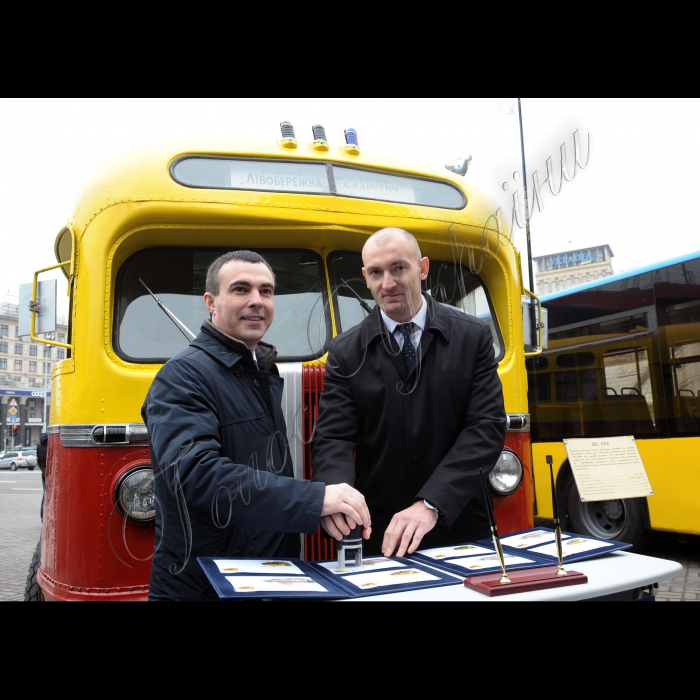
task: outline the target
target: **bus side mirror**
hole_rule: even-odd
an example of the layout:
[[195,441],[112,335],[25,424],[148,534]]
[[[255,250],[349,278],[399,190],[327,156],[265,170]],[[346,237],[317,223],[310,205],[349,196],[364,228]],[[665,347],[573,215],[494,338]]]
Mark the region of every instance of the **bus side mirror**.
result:
[[[547,309],[536,303],[534,298],[532,299],[525,299],[521,302],[523,323],[523,331],[526,352],[538,352],[548,348],[548,328]],[[532,308],[534,310],[538,333],[538,338],[541,338],[541,347],[533,348],[531,342],[531,322]],[[539,332],[541,328],[541,336]]]
[[545,351],[548,347],[548,311],[545,307],[541,307],[541,319],[539,319],[542,329],[542,347]]
[[33,283],[24,284],[19,287],[18,333],[19,337],[31,335],[31,319],[32,309],[36,309],[35,335],[41,334],[52,333],[56,331],[57,311],[57,279],[52,279],[37,282],[37,297],[36,302],[32,302]]

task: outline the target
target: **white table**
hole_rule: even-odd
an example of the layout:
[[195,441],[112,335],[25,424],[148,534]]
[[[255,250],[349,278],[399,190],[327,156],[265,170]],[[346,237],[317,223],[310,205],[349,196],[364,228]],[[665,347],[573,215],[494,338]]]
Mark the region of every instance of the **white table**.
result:
[[346,602],[367,601],[472,601],[495,602],[532,601],[575,601],[586,600],[643,589],[649,586],[672,578],[683,571],[682,565],[674,561],[619,551],[598,558],[566,564],[565,569],[583,573],[589,578],[587,583],[556,588],[490,597],[463,586],[464,577],[455,577],[456,585],[396,593],[390,593],[365,597]]

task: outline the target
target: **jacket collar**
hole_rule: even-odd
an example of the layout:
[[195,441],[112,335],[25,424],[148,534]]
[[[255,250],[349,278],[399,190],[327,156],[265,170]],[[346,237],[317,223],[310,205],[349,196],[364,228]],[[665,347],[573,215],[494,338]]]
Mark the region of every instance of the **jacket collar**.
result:
[[[241,341],[225,333],[212,324],[210,320],[205,320],[202,325],[199,334],[191,344],[199,348],[224,365],[229,368],[242,361],[252,369],[256,369],[250,349]],[[255,350],[259,369],[265,371],[270,371],[277,356],[276,346],[260,340]]]
[[[429,332],[434,331],[439,332],[449,343],[449,320],[448,313],[441,304],[435,302],[434,299],[423,292],[423,299],[427,303],[426,324],[424,332]],[[388,331],[382,319],[378,305],[375,305],[372,311],[365,319],[362,323],[361,332],[361,345],[363,350],[372,342],[383,335],[387,335]]]

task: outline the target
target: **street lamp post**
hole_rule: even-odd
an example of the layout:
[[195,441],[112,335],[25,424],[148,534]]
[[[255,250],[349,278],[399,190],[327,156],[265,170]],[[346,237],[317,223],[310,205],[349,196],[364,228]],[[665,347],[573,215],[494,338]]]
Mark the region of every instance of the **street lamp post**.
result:
[[[518,102],[518,111],[520,132],[521,152],[521,160],[523,175],[523,187],[526,230],[527,256],[528,260],[529,281],[531,292],[535,292],[531,246],[530,227],[529,206],[527,188],[527,179],[526,170],[522,119],[521,98],[517,98]],[[530,321],[531,345],[533,350],[538,346],[538,336],[534,300],[530,297]]]

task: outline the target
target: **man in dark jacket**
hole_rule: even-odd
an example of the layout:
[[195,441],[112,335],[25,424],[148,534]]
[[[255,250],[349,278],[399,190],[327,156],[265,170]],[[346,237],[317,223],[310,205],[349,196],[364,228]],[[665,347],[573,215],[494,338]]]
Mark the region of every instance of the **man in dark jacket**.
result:
[[[377,304],[363,322],[332,340],[330,345],[313,444],[314,478],[327,484],[348,482],[364,494],[373,519],[372,535],[365,547],[366,553],[403,556],[418,549],[472,541],[491,536],[479,468],[486,476],[493,468],[504,446],[506,420],[502,390],[489,328],[479,319],[435,302],[430,296],[421,294],[421,282],[428,276],[429,260],[421,254],[416,238],[402,229],[383,229],[370,236],[363,249],[363,274]],[[335,537],[343,519],[339,514],[321,518],[325,530]]]
[[149,593],[149,600],[219,600],[196,559],[200,556],[297,557],[300,551],[300,533],[315,533],[321,516],[342,512],[346,534],[360,523],[369,537],[369,515],[363,495],[346,484],[328,486],[294,478],[281,403],[283,383],[275,366],[276,348],[261,340],[274,318],[274,273],[262,257],[250,251],[234,251],[218,258],[208,270],[204,300],[211,317],[188,348],[168,361],[156,375],[141,410],[147,426],[155,476],[156,506],[156,534]]

